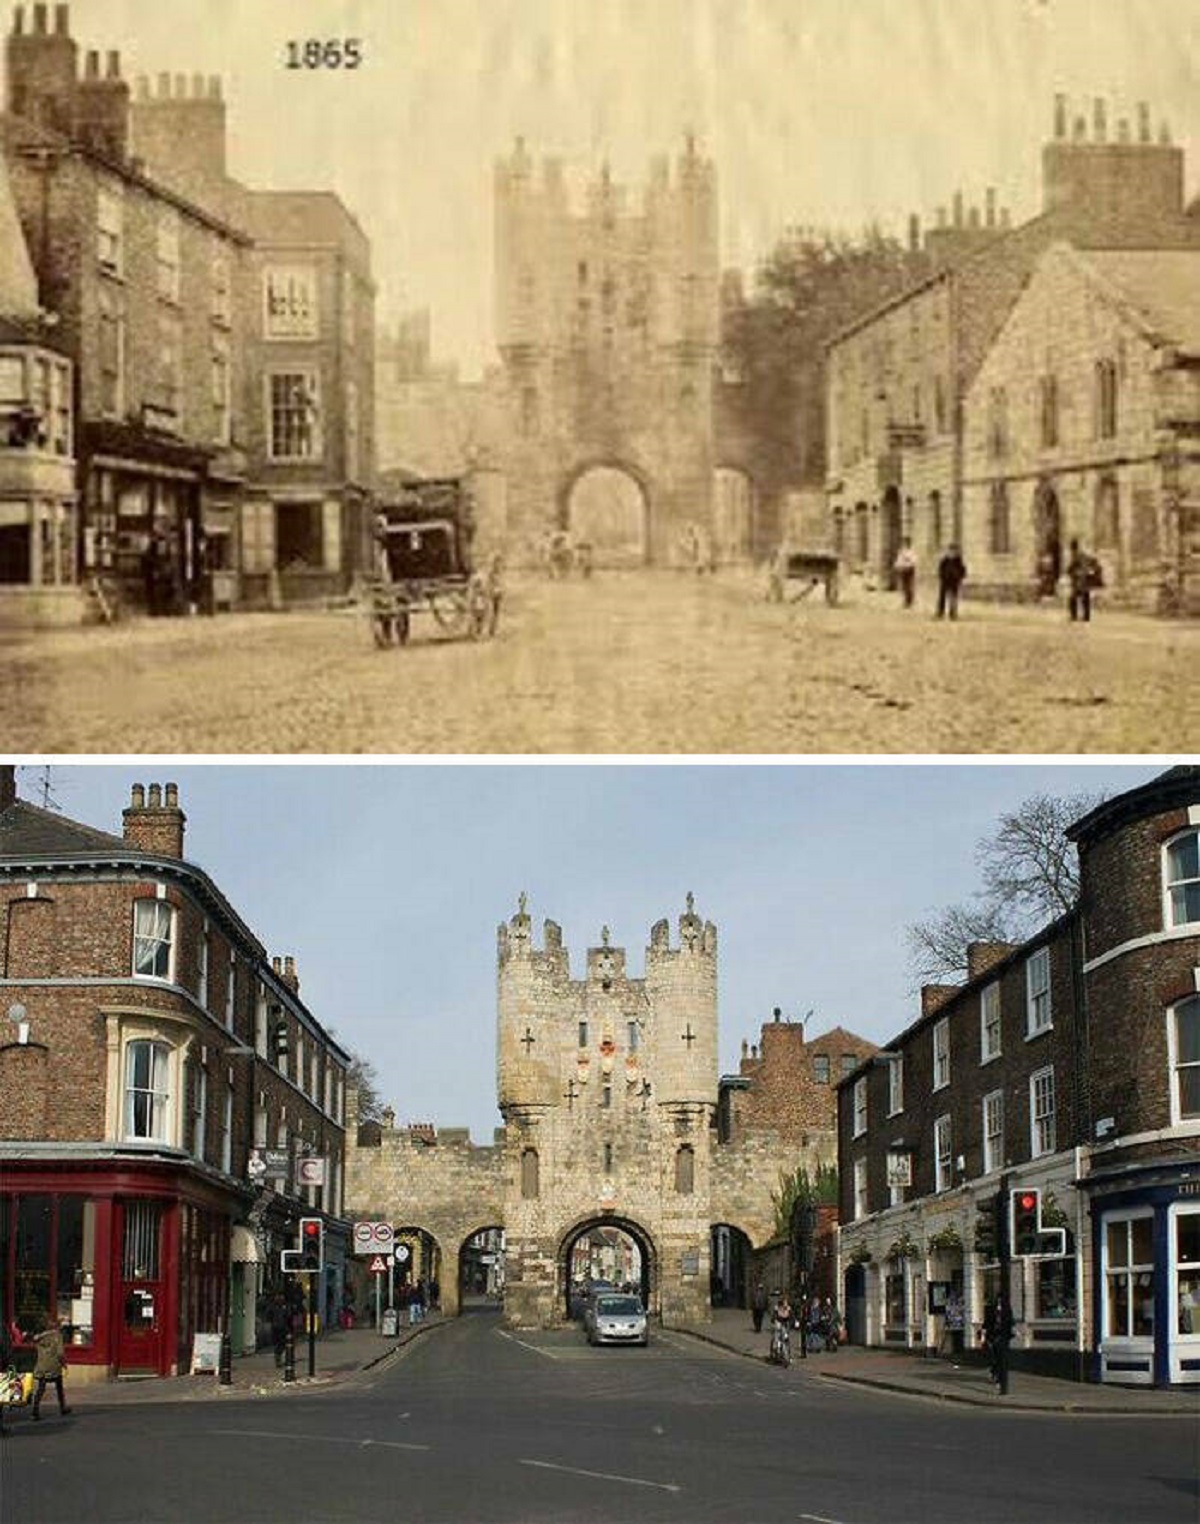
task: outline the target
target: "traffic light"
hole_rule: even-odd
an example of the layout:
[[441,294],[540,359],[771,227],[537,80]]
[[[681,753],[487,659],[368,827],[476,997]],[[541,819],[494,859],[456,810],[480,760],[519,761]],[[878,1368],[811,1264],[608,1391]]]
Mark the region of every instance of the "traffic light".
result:
[[319,1273],[323,1268],[323,1249],[324,1227],[322,1219],[318,1217],[305,1217],[300,1220],[299,1245],[299,1270],[304,1273]]
[[999,1239],[997,1215],[997,1208],[999,1197],[993,1197],[987,1201],[980,1204],[975,1227],[974,1249],[987,1261],[993,1261],[999,1257]]
[[1020,1188],[1011,1193],[1013,1254],[1017,1256],[1033,1255],[1039,1252],[1040,1216],[1040,1192],[1035,1188]]

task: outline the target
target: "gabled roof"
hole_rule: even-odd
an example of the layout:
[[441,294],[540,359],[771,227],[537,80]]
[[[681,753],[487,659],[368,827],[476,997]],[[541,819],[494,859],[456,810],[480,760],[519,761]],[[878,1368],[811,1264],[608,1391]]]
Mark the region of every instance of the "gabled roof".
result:
[[1200,355],[1200,249],[1088,250],[1079,257],[1094,268],[1113,292],[1134,313],[1153,340],[1192,355]]
[[18,799],[0,814],[0,857],[55,857],[102,853],[115,850],[128,854],[130,849],[123,839]]

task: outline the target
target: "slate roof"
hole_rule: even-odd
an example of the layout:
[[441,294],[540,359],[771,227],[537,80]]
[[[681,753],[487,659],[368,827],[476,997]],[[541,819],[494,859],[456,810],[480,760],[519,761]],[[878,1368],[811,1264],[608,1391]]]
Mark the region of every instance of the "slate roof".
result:
[[122,838],[69,819],[20,799],[0,813],[0,857],[30,857],[43,858],[103,854],[117,850],[127,856],[130,850]]
[[1082,256],[1138,314],[1159,340],[1189,354],[1200,355],[1200,250],[1155,250],[1087,251]]

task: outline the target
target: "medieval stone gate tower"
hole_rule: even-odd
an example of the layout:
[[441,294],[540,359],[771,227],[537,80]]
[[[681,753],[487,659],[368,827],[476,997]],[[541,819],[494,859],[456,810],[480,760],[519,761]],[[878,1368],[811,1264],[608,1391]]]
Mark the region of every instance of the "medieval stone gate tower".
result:
[[689,140],[672,173],[666,157],[655,160],[640,208],[630,209],[625,189],[612,181],[606,167],[588,190],[583,210],[572,208],[560,161],[547,160],[539,177],[520,139],[512,155],[497,163],[495,174],[495,269],[498,342],[505,370],[506,429],[501,462],[506,478],[509,539],[527,544],[551,528],[563,527],[590,541],[600,564],[668,563],[694,525],[703,535],[711,531],[713,450],[712,390],[719,307],[716,181],[714,167]]
[[534,948],[525,902],[498,934],[498,1095],[505,1122],[506,1316],[520,1325],[553,1323],[565,1312],[570,1245],[596,1226],[620,1226],[640,1245],[649,1304],[670,1324],[708,1317],[711,1165],[718,1089],[716,928],[696,915],[690,894],[673,947],[665,918],[652,927],[643,978],[629,977],[624,950],[610,945],[606,927],[599,946],[588,948],[585,978],[572,980],[559,926],[545,922],[542,949]]

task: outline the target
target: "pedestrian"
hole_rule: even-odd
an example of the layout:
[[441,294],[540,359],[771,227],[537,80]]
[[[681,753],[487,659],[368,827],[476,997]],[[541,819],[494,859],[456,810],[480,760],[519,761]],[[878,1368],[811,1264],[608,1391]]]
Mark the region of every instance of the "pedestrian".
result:
[[822,1305],[822,1331],[826,1351],[836,1352],[840,1342],[841,1316],[838,1308],[831,1298],[826,1297]]
[[32,1407],[32,1418],[36,1421],[40,1420],[40,1407],[47,1382],[55,1387],[61,1416],[66,1416],[72,1411],[65,1403],[63,1384],[63,1375],[66,1365],[61,1329],[53,1319],[47,1316],[34,1340],[37,1352],[34,1370],[35,1384]]
[[409,1304],[409,1325],[414,1326],[422,1321],[424,1311],[425,1293],[424,1282],[419,1278],[411,1290]]
[[905,537],[895,558],[894,569],[902,596],[902,606],[909,609],[913,606],[915,594],[915,582],[917,567],[917,559],[910,537]]
[[755,1284],[752,1295],[752,1315],[754,1331],[756,1334],[761,1332],[764,1318],[768,1303],[767,1291],[760,1277]]
[[1083,551],[1077,539],[1071,539],[1067,569],[1069,592],[1069,616],[1071,621],[1089,622],[1091,611],[1091,594],[1093,589],[1102,586],[1103,580],[1098,561],[1095,557]]
[[288,1335],[291,1330],[291,1315],[284,1296],[276,1291],[271,1300],[269,1309],[270,1331],[276,1368],[283,1367]]
[[1006,1360],[1007,1347],[1011,1342],[1014,1330],[1014,1319],[1011,1307],[1002,1292],[984,1306],[983,1335],[988,1354],[990,1378],[994,1384],[999,1385]]
[[936,618],[947,616],[954,621],[957,617],[960,588],[967,575],[967,569],[957,544],[952,543],[947,548],[938,563],[938,601]]

